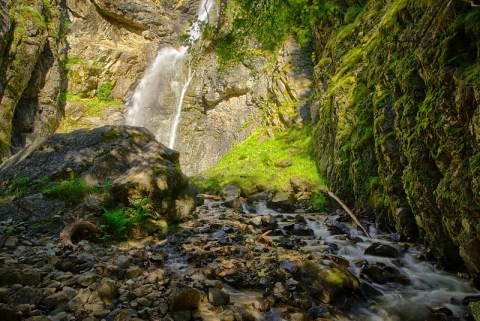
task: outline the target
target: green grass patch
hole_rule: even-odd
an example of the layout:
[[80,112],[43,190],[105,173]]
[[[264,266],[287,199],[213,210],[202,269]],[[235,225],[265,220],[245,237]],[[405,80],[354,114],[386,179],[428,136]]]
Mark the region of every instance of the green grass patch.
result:
[[67,93],[66,98],[68,102],[76,103],[84,105],[86,107],[87,115],[84,117],[99,117],[101,112],[105,107],[110,106],[119,106],[124,104],[121,100],[107,99],[102,99],[98,97],[90,98],[84,98],[78,95],[74,95],[70,93]]
[[[255,191],[257,185],[261,185],[268,189],[281,189],[288,184],[291,177],[298,177],[306,179],[318,186],[326,187],[326,182],[318,173],[313,156],[313,150],[311,138],[310,127],[292,128],[276,134],[275,138],[269,138],[265,136],[263,127],[259,129],[246,140],[235,147],[227,154],[212,168],[193,178],[198,187],[203,190],[214,192],[219,192],[224,185],[234,183],[246,191]],[[292,165],[287,167],[279,167],[275,165],[286,161]]]
[[33,180],[28,177],[20,177],[16,179],[8,185],[4,186],[0,186],[0,204],[6,204],[12,202],[16,198],[24,195],[28,193],[35,193],[46,187],[50,180],[48,176],[45,176],[38,179]]
[[81,202],[88,193],[92,193],[98,191],[95,187],[87,185],[85,181],[81,178],[73,178],[56,184],[52,186],[44,188],[41,192],[46,196],[58,198],[64,201],[68,204],[75,204]]

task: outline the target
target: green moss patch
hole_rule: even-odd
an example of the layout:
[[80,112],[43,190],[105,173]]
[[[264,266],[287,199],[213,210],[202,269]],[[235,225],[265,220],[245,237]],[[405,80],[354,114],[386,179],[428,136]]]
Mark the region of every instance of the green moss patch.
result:
[[[290,178],[295,176],[306,179],[318,186],[325,186],[325,180],[319,175],[314,161],[310,130],[310,127],[292,128],[279,133],[274,138],[267,138],[264,128],[260,128],[246,140],[235,147],[212,168],[194,178],[195,183],[203,190],[217,192],[226,184],[233,183],[248,191],[255,191],[257,185],[261,185],[267,189],[281,189],[289,183]],[[278,166],[285,163],[292,166]]]

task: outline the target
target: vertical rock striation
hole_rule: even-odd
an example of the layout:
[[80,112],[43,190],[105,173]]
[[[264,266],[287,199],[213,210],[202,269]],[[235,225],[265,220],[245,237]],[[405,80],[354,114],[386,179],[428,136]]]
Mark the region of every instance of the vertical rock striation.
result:
[[66,28],[65,21],[66,15],[65,7],[61,0],[55,1],[23,1],[7,2],[2,5],[1,24],[2,42],[0,46],[2,58],[0,68],[4,76],[0,81],[0,158],[3,158],[37,137],[52,133],[56,130],[62,111],[62,87],[65,82],[65,74],[63,65]]
[[[458,267],[460,256],[471,271],[480,273],[480,147],[480,46],[479,9],[471,7],[468,2],[457,0],[448,1],[432,0],[419,2],[400,0],[387,3],[371,0],[355,6],[345,6],[339,15],[327,23],[319,24],[314,31],[317,59],[315,70],[315,103],[319,114],[314,135],[318,164],[330,181],[332,188],[343,197],[348,199],[357,207],[376,215],[379,221],[384,221],[380,214],[387,208],[389,214],[388,221],[407,238],[414,239],[419,236],[428,244],[435,258],[450,268]],[[333,23],[340,27],[332,28]]]

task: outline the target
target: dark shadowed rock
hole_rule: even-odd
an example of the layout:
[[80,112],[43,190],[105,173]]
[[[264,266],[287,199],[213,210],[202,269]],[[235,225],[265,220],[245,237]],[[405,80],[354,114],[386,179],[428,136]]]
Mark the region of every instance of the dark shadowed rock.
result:
[[[151,202],[149,211],[155,220],[178,221],[190,215],[195,207],[195,188],[192,182],[179,170],[178,153],[157,142],[152,134],[147,129],[124,126],[106,126],[92,130],[80,130],[65,134],[57,134],[38,141],[10,159],[0,167],[0,192],[6,195],[12,194],[10,208],[16,207],[14,211],[0,210],[2,220],[13,216],[29,220],[43,220],[53,214],[61,216],[74,212],[78,214],[100,214],[94,212],[109,204],[121,203],[128,206],[146,198]],[[64,182],[71,182],[75,180],[83,182],[86,192],[76,199],[44,192]],[[84,199],[91,193],[100,195],[97,199],[98,205],[93,207]]]
[[1,304],[0,302],[0,316],[1,316],[3,320],[16,321],[18,320],[19,321],[23,319],[22,315],[7,305],[5,304]]
[[374,243],[369,246],[369,247],[365,249],[365,254],[368,255],[378,256],[383,257],[394,258],[398,256],[398,250],[391,246],[386,244],[378,243]]
[[388,282],[393,282],[403,284],[409,284],[410,282],[409,278],[397,269],[390,266],[385,266],[387,265],[381,263],[377,263],[373,265],[368,265],[362,268],[360,276],[366,276],[375,283],[384,284]]
[[276,209],[280,209],[285,211],[289,211],[293,210],[293,202],[292,200],[289,192],[285,192],[281,191],[282,192],[277,192],[269,203],[268,202],[269,207]]
[[224,291],[215,287],[216,288],[210,288],[208,292],[208,299],[211,304],[215,306],[224,306],[230,303],[230,295]]
[[174,311],[186,310],[191,309],[197,309],[201,299],[201,292],[197,289],[184,285],[178,283],[173,285],[170,298],[171,302],[171,310]]

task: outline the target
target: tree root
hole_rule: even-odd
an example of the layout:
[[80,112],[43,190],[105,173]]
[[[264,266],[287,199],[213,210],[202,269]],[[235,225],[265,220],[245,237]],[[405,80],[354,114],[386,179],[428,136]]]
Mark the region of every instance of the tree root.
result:
[[66,248],[66,247],[74,249],[77,247],[73,243],[72,238],[79,233],[85,231],[93,233],[98,234],[102,233],[102,229],[98,227],[94,224],[88,221],[81,220],[77,220],[72,223],[66,225],[60,233],[60,241],[59,246],[62,248]]
[[326,189],[320,188],[319,191],[326,194],[335,200],[349,215],[357,225],[363,232],[367,237],[371,238],[370,234],[367,231],[353,213],[341,199],[332,192],[331,191]]

